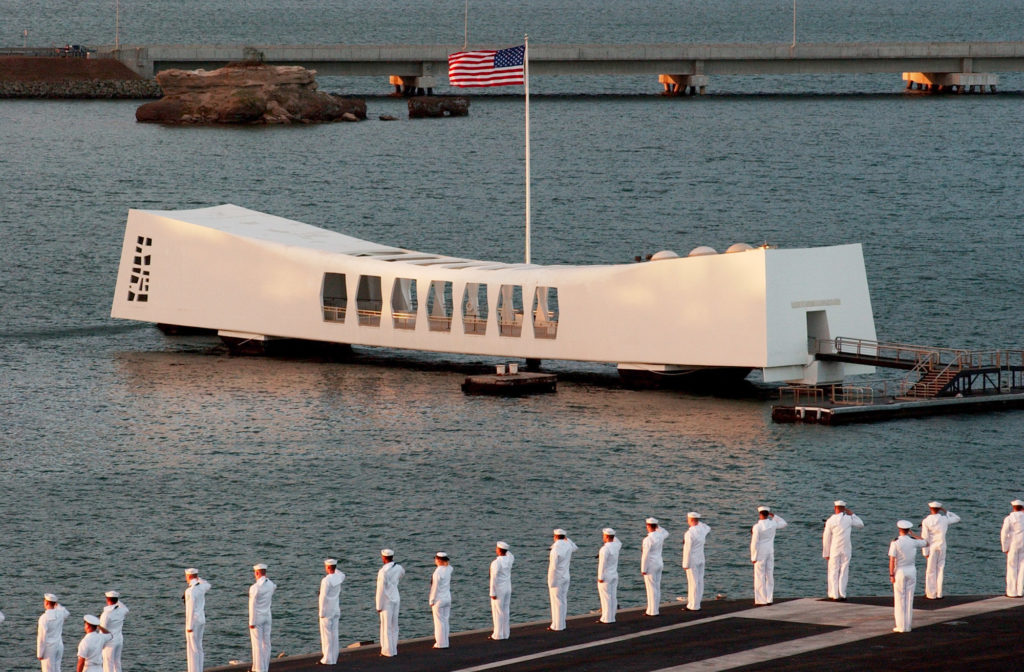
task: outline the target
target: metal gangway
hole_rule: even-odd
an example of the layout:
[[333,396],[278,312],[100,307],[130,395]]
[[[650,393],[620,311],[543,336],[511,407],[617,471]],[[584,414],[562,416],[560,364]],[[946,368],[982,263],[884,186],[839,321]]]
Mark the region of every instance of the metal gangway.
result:
[[928,398],[985,392],[1007,392],[1024,388],[1024,350],[995,349],[985,350],[971,350],[917,345],[840,337],[830,340],[817,339],[813,349],[815,358],[824,361],[846,362],[909,371],[898,396],[909,398]]

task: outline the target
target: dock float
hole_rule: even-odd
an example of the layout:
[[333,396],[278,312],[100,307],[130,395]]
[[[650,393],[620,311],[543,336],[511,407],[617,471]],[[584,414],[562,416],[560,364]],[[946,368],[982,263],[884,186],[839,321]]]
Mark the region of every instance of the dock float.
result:
[[822,404],[818,405],[776,405],[772,407],[772,420],[778,423],[796,423],[838,425],[940,415],[988,412],[1024,408],[1024,393],[1014,393],[1004,394],[993,393],[981,395],[919,399],[907,399],[891,398],[881,403],[841,405]]
[[465,394],[486,395],[515,396],[538,393],[547,393],[556,392],[557,384],[557,376],[553,374],[529,371],[519,372],[517,363],[511,363],[496,366],[496,373],[467,376],[461,387]]
[[[451,635],[449,649],[432,649],[433,637],[401,641],[396,658],[381,657],[378,644],[343,649],[335,667],[318,665],[319,653],[279,658],[270,663],[270,672],[315,672],[334,669],[355,672],[481,672],[485,670],[525,672],[586,670],[590,672],[679,672],[726,670],[790,672],[815,670],[846,671],[970,670],[974,672],[1019,669],[1021,638],[1024,634],[1024,600],[999,596],[954,596],[928,601],[919,597],[915,602],[912,633],[893,633],[892,595],[875,597],[850,597],[846,603],[813,598],[779,600],[771,606],[753,607],[749,600],[710,600],[697,612],[686,611],[679,602],[661,607],[661,616],[647,617],[642,606],[618,611],[616,623],[600,624],[595,613],[571,617],[564,632],[547,631],[548,621],[512,626],[510,640],[490,641],[490,628]],[[209,669],[205,672],[241,672],[249,668],[248,663]]]

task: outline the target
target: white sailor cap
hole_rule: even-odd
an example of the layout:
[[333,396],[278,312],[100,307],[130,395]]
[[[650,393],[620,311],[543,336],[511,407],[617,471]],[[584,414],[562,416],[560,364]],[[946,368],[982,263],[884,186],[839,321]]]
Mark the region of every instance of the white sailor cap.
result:
[[687,518],[690,519],[700,519],[701,517],[700,513],[694,512],[688,512],[687,514]]
[[86,614],[83,619],[85,622],[94,626],[100,626],[100,619],[94,615],[90,614]]
[[258,563],[258,564],[253,565],[253,570],[267,570],[268,566],[266,564],[262,563]]
[[504,541],[499,541],[496,543],[496,547],[503,550],[509,550],[510,547],[508,543]]
[[386,549],[382,549],[380,553],[382,557],[393,557],[395,552],[391,549],[385,548]]
[[770,507],[761,505],[763,506],[757,506],[757,510],[760,514],[760,512],[769,512],[771,511]]
[[199,573],[197,568],[191,567],[186,569],[185,570],[184,574],[189,575],[198,576]]
[[902,529],[909,530],[913,528],[913,524],[909,521],[900,519],[897,523],[897,528]]
[[327,566],[335,566],[339,563],[336,559],[332,558],[329,558],[324,560],[324,565]]
[[435,558],[444,559],[448,559],[449,557],[447,553],[442,551],[443,552],[438,552],[435,554]]
[[658,519],[657,519],[653,517],[647,517],[645,521],[646,524],[658,525],[659,523]]
[[114,590],[111,590],[104,593],[105,597],[112,598],[117,598],[121,597],[119,592]]
[[834,502],[834,506],[837,507],[846,507],[848,503],[843,500],[835,500]]
[[942,508],[942,504],[940,502],[936,501],[932,501],[928,503],[928,507],[931,508]]
[[556,536],[567,536],[567,534],[565,530],[561,528],[557,528],[553,530],[553,535]]
[[45,593],[44,596],[44,600],[47,601],[56,603],[60,601],[59,600],[58,598],[55,594],[49,593]]
[[1016,499],[1011,502],[1012,507],[1013,506],[1024,506],[1024,501],[1023,501],[1019,499]]
[[615,531],[613,528],[607,527],[602,530],[602,534],[610,536],[615,536]]

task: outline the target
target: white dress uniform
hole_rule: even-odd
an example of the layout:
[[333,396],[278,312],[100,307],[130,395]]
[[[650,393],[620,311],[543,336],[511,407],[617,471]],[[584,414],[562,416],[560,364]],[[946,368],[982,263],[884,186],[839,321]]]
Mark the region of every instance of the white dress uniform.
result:
[[77,651],[77,656],[85,660],[83,672],[102,672],[104,668],[103,665],[104,652],[112,637],[110,634],[103,634],[97,630],[93,630],[85,635],[79,643]]
[[601,608],[600,623],[615,623],[617,610],[617,588],[619,579],[617,569],[622,544],[616,537],[612,540],[604,543],[599,551],[597,575],[598,581],[598,589]]
[[704,552],[705,541],[711,527],[702,522],[698,522],[697,524],[688,528],[684,536],[684,541],[682,565],[686,571],[688,591],[687,610],[695,611],[700,609],[704,586],[705,557]]
[[271,613],[272,597],[277,585],[264,575],[254,582],[249,588],[249,620],[252,655],[252,672],[268,672],[270,660],[271,646],[272,612]]
[[661,581],[664,564],[662,554],[664,540],[669,537],[669,532],[662,527],[658,527],[647,534],[642,543],[641,569],[646,591],[647,603],[646,614],[652,616],[660,614],[661,592]]
[[567,594],[570,583],[570,566],[572,555],[579,547],[567,537],[558,540],[553,543],[549,554],[548,583],[552,617],[551,630],[559,631],[565,629],[566,625],[567,601]]
[[949,525],[960,522],[960,517],[954,513],[948,511],[928,515],[921,522],[921,537],[929,543],[922,551],[927,560],[925,583],[925,597],[932,599],[937,599],[943,596],[944,567],[946,559],[946,535]]
[[453,569],[450,565],[440,565],[435,568],[432,577],[428,601],[432,611],[434,627],[435,648],[449,648],[449,619],[451,608],[451,601],[450,582]]
[[490,571],[489,592],[493,624],[492,639],[497,640],[508,639],[510,632],[510,598],[512,590],[511,581],[511,572],[514,562],[514,556],[510,552],[503,555],[498,555],[490,564]]
[[837,513],[828,518],[824,526],[823,537],[823,557],[828,558],[828,574],[827,593],[829,598],[836,599],[845,599],[846,595],[849,575],[849,565],[852,552],[851,532],[852,528],[864,528],[864,523],[856,514]]
[[104,645],[102,655],[104,672],[122,672],[122,666],[121,662],[123,646],[123,636],[122,631],[124,622],[129,610],[122,602],[119,601],[113,604],[109,604],[105,606],[100,616],[100,627],[107,631],[111,636]]
[[1005,517],[1001,531],[1001,543],[1002,551],[1007,554],[1006,575],[1006,595],[1010,597],[1024,597],[1024,511],[1014,511]]
[[895,574],[893,586],[894,594],[894,602],[895,632],[910,632],[912,628],[913,600],[916,583],[916,573],[915,560],[917,549],[927,547],[927,542],[922,539],[918,539],[905,535],[901,535],[891,542],[888,553],[889,557],[895,558]]
[[61,664],[64,648],[62,637],[62,630],[64,622],[69,615],[68,610],[63,605],[57,604],[51,609],[46,609],[38,620],[37,635],[37,658],[41,658],[41,672],[60,672]]
[[759,520],[752,528],[752,535],[750,549],[752,562],[754,566],[754,605],[767,605],[773,603],[774,580],[774,541],[776,532],[787,527],[788,523],[778,515]]
[[404,568],[392,561],[382,565],[378,572],[376,592],[376,605],[380,618],[380,637],[381,655],[388,656],[397,656],[397,647],[399,635],[398,616],[400,606],[399,583],[405,572]]
[[340,616],[340,607],[339,603],[341,586],[345,579],[345,574],[335,569],[334,573],[328,573],[321,579],[318,602],[319,629],[320,633],[322,653],[321,663],[328,665],[335,665],[339,654],[339,640],[338,627]]
[[203,638],[205,627],[205,596],[211,586],[206,580],[196,577],[190,581],[184,594],[185,606],[185,614],[187,665],[188,672],[203,672],[204,666],[204,659]]

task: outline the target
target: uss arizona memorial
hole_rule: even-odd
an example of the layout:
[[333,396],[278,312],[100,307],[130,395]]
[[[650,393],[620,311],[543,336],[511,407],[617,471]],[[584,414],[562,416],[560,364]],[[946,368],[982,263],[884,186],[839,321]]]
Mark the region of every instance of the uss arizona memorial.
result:
[[536,360],[573,360],[616,364],[623,375],[656,376],[701,372],[742,378],[754,367],[762,370],[766,382],[839,383],[846,375],[873,372],[873,366],[816,359],[817,345],[838,336],[874,340],[875,327],[860,244],[802,249],[783,249],[736,244],[723,253],[701,246],[684,257],[665,250],[646,262],[604,265],[544,265],[473,260],[374,243],[291,220],[230,205],[190,210],[129,212],[111,314],[119,318],[216,331],[229,342],[269,343],[283,339]]

